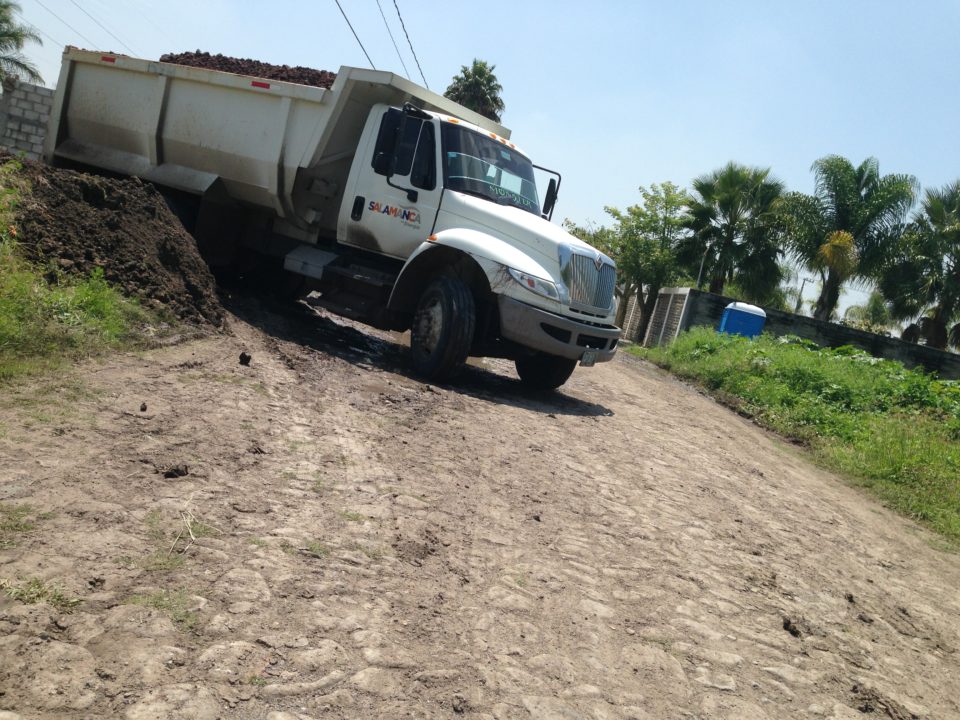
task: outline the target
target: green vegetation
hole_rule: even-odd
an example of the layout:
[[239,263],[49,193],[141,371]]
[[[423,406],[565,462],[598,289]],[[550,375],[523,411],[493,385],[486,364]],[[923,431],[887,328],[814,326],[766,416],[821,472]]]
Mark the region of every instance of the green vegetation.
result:
[[79,280],[68,279],[53,268],[42,268],[26,260],[18,247],[13,219],[13,213],[22,196],[30,190],[19,174],[21,165],[14,160],[0,165],[0,383],[25,375],[52,369],[67,361],[93,355],[106,349],[124,346],[136,339],[135,329],[151,318],[135,301],[126,298],[107,284],[99,268],[86,278]]
[[654,349],[630,348],[634,352],[679,375],[697,381],[718,397],[764,426],[808,446],[825,465],[848,474],[890,506],[956,541],[960,541],[960,382],[939,381],[919,371],[906,369],[899,363],[877,359],[853,348],[822,349],[796,337],[774,338],[766,335],[753,341],[737,336],[716,334],[712,329],[696,328],[666,347]]
[[321,559],[327,557],[331,552],[329,547],[317,541],[312,541],[307,544],[304,553],[314,558]]
[[140,558],[125,556],[117,558],[117,562],[127,567],[141,569],[145,571],[162,573],[179,569],[184,565],[187,552],[197,540],[217,534],[221,534],[220,530],[200,520],[188,509],[179,511],[179,517],[175,519],[165,517],[161,510],[153,509],[144,518],[147,534],[154,546],[154,551]]
[[676,249],[684,235],[684,206],[691,200],[686,192],[669,182],[639,188],[643,204],[629,206],[625,212],[613,207],[606,207],[606,211],[615,221],[614,227],[594,229],[578,227],[568,220],[564,223],[567,230],[616,259],[618,278],[617,294],[619,302],[616,324],[622,328],[630,298],[638,294],[641,313],[638,335],[642,336],[650,319],[660,289],[677,281],[681,275]]
[[66,596],[63,589],[59,585],[47,583],[38,578],[30,578],[19,583],[4,579],[0,579],[0,587],[10,599],[26,604],[45,603],[63,612],[69,612],[83,600],[78,598],[70,598]]
[[893,318],[890,305],[879,291],[874,290],[863,305],[852,305],[847,308],[844,314],[843,324],[877,334],[889,335],[890,330],[896,328],[896,324]]
[[785,188],[784,184],[771,176],[770,170],[729,162],[723,167],[693,180],[694,193],[688,202],[686,224],[691,233],[681,244],[680,257],[691,267],[698,262],[697,284],[709,277],[709,292],[723,294],[726,283],[735,281],[752,301],[763,302],[779,285],[784,273],[778,261],[781,253],[778,234],[774,228],[775,210]]
[[880,279],[879,288],[889,300],[896,319],[919,319],[904,331],[904,339],[924,339],[927,345],[941,349],[951,346],[960,351],[960,179],[939,189],[928,189],[918,212],[889,255]]
[[191,631],[197,623],[197,614],[190,610],[190,599],[184,590],[171,591],[161,590],[148,595],[134,595],[127,600],[126,604],[138,605],[155,609],[165,613],[182,631]]
[[[864,306],[854,306],[841,322],[872,332],[890,334],[906,323],[903,339],[941,349],[960,347],[960,180],[925,192],[918,210],[909,214],[920,194],[920,183],[911,174],[880,174],[878,159],[869,157],[858,165],[839,155],[828,155],[812,163],[815,193],[790,192],[765,169],[732,162],[692,180],[690,192],[668,182],[639,187],[643,202],[623,210],[605,208],[614,220],[609,226],[581,226],[567,218],[565,229],[611,256],[617,262],[619,307],[616,323],[623,327],[631,297],[639,299],[637,337],[642,337],[661,286],[683,283],[769,308],[801,313],[805,283],[820,281],[812,313],[817,320],[838,320],[837,309],[844,287],[852,283],[875,293]],[[801,279],[800,272],[811,272],[814,277]]]
[[900,174],[880,175],[878,160],[870,157],[856,167],[845,157],[831,155],[816,161],[812,168],[816,181],[816,193],[812,196],[792,192],[784,198],[778,211],[785,240],[792,254],[806,267],[820,274],[822,284],[813,314],[817,319],[828,320],[834,315],[843,285],[852,278],[876,279],[891,247],[895,244],[916,194],[917,182],[912,176]]
[[22,16],[20,4],[11,0],[0,0],[0,80],[18,78],[37,83],[44,81],[35,65],[21,52],[27,41],[42,44],[42,40],[31,25],[18,22],[17,14]]
[[181,568],[185,562],[184,555],[172,554],[165,551],[157,551],[137,560],[133,560],[127,557],[121,558],[124,565],[131,565],[148,572],[169,572]]
[[454,77],[444,93],[446,97],[494,121],[499,122],[505,106],[500,94],[504,90],[494,74],[495,66],[475,58],[470,66],[462,66],[459,74]]
[[0,550],[16,547],[18,536],[29,533],[35,529],[37,523],[50,517],[50,513],[38,513],[30,506],[25,504],[17,505],[0,504]]

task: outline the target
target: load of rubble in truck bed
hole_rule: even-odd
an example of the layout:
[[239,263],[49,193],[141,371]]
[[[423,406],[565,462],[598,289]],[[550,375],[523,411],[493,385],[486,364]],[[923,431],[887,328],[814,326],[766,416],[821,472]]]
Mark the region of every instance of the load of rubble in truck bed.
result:
[[20,160],[31,189],[16,209],[15,222],[19,245],[29,258],[57,272],[87,277],[95,268],[102,268],[105,279],[128,295],[140,298],[145,305],[165,309],[180,319],[191,323],[221,325],[224,315],[216,290],[215,280],[200,255],[195,241],[172,212],[156,188],[135,178],[116,179],[51,167],[37,162]]
[[336,78],[336,73],[299,66],[275,65],[255,60],[229,57],[219,54],[214,55],[199,50],[195,52],[169,53],[160,56],[160,62],[189,66],[272,80],[288,82],[329,89]]

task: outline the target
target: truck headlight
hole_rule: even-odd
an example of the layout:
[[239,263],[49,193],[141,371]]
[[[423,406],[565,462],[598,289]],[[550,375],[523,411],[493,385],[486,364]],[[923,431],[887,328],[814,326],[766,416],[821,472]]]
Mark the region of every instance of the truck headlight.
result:
[[560,300],[560,294],[555,283],[508,267],[507,269],[511,277],[524,288],[536,294],[558,301]]

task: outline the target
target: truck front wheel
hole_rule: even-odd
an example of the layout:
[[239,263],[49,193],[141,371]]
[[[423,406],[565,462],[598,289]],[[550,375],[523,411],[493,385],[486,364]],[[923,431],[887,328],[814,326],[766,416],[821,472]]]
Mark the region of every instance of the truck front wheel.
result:
[[540,390],[553,390],[561,386],[569,379],[577,365],[577,361],[543,353],[538,353],[534,355],[517,358],[515,364],[520,379],[523,384],[533,389]]
[[459,278],[442,276],[433,280],[421,296],[414,316],[411,331],[411,351],[413,367],[416,373],[430,380],[441,381],[453,375],[467,358],[472,343],[475,324],[475,303],[470,289]]

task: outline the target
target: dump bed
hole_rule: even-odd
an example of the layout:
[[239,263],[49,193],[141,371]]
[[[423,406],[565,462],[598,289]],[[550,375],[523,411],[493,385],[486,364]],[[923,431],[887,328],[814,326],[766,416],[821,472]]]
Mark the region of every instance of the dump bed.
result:
[[231,199],[269,209],[308,239],[321,230],[335,230],[337,214],[352,159],[370,108],[377,103],[397,105],[407,102],[462,118],[509,138],[509,130],[443,97],[388,72],[342,66],[331,90],[67,47],[65,51],[45,146],[47,162],[69,161],[122,174],[138,176],[158,184],[198,194],[215,192]]

